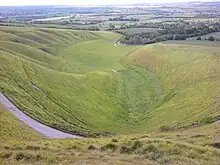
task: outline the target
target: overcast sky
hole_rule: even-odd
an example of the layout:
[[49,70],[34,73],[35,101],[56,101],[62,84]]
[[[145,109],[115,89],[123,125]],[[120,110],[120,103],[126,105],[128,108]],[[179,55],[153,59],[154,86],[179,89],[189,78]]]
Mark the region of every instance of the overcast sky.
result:
[[194,0],[0,0],[0,4],[1,6],[5,6],[10,5],[8,6],[14,5],[12,6],[19,5],[98,5],[115,4],[127,4],[136,3],[153,2],[173,2],[190,1],[196,1]]

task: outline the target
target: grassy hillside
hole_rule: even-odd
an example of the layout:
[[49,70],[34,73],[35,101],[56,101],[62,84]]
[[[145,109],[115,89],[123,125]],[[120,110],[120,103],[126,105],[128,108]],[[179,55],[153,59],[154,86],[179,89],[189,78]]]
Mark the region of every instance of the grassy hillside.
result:
[[220,76],[219,63],[220,48],[215,45],[190,41],[175,43],[167,43],[144,46],[135,46],[119,45],[115,43],[120,36],[117,34],[96,32],[27,28],[8,28],[0,28],[0,91],[12,99],[15,104],[23,111],[34,118],[52,127],[68,132],[89,136],[112,134],[117,136],[94,139],[90,138],[78,140],[48,140],[42,137],[17,119],[0,104],[0,164],[22,165],[29,164],[95,164],[150,164],[154,165],[165,164],[174,165],[178,164],[185,165],[219,165],[220,159],[219,143],[220,137],[219,114],[219,80]]
[[0,110],[1,117],[0,124],[0,164],[5,165],[26,165],[31,164],[35,165],[44,164],[74,164],[78,165],[83,164],[94,165],[101,164],[120,164],[127,165],[136,163],[141,164],[150,164],[154,165],[165,164],[174,165],[178,164],[189,165],[187,164],[196,165],[204,165],[206,164],[219,165],[220,151],[212,147],[217,141],[216,137],[219,136],[220,131],[219,123],[211,124],[204,126],[172,133],[148,134],[124,135],[111,137],[91,139],[71,140],[49,140],[42,138],[24,124],[19,121],[1,105]]
[[211,124],[186,130],[180,131],[173,133],[123,135],[103,138],[74,140],[48,140],[43,138],[37,134],[31,129],[17,119],[0,104],[0,112],[1,116],[0,123],[0,164],[5,165],[26,165],[31,164],[35,165],[42,164],[74,164],[78,165],[83,164],[94,165],[101,164],[120,164],[127,165],[135,163],[142,164],[150,164],[154,165],[165,164],[174,165],[178,164],[189,165],[187,164],[195,165],[206,164],[219,165],[220,150],[211,147],[219,140],[215,138],[219,136],[220,131],[219,123]]
[[131,46],[115,44],[120,35],[107,32],[95,32],[64,30],[25,28],[0,28],[0,75],[1,79],[0,90],[14,101],[25,113],[49,126],[68,132],[79,134],[87,136],[100,134],[138,133],[142,133],[150,131],[160,131],[161,129],[172,130],[184,127],[188,127],[194,123],[198,124],[211,123],[217,121],[220,115],[218,107],[219,83],[219,57],[220,49],[214,46],[188,45],[184,43],[178,45],[165,43],[147,46]]
[[40,135],[35,132],[25,124],[17,120],[13,115],[8,112],[2,104],[0,104],[0,133],[1,143],[5,143],[6,144],[10,142],[10,143],[14,141],[19,142],[28,141],[26,140],[34,141],[43,139]]
[[142,65],[158,76],[163,87],[163,99],[159,106],[152,111],[147,113],[148,118],[147,122],[150,128],[160,125],[162,123],[170,125],[172,127],[183,127],[196,122],[202,123],[218,120],[220,116],[219,105],[219,75],[220,75],[219,68],[219,55],[220,49],[217,47],[207,47],[196,45],[171,45],[157,44],[159,45],[147,46],[142,48],[133,53],[130,57],[131,61],[135,61],[136,64]]

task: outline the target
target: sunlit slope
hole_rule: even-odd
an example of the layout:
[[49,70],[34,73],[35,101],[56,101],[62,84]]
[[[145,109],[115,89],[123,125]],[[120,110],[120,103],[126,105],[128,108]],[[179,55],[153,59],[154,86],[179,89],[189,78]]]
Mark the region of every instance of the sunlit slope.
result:
[[218,109],[219,81],[219,48],[206,46],[193,45],[185,45],[159,44],[147,46],[132,46],[115,44],[120,36],[117,34],[109,33],[67,30],[44,29],[28,28],[0,28],[0,90],[9,97],[26,113],[49,126],[68,132],[84,135],[92,135],[110,133],[116,134],[121,133],[156,131],[164,124],[177,128],[188,126],[195,122],[203,122],[207,117],[211,117],[212,121],[217,119],[220,114]]
[[21,122],[14,116],[9,112],[8,112],[2,104],[0,104],[0,131],[1,143],[24,141],[26,140],[31,141],[33,141],[43,139],[42,137],[33,130],[30,128],[25,124]]
[[220,49],[216,47],[207,47],[191,45],[186,44],[184,45],[173,45],[161,44],[143,47],[130,55],[130,60],[145,67],[150,71],[158,76],[163,87],[163,99],[160,105],[152,111],[147,113],[148,118],[147,123],[148,127],[157,127],[162,124],[167,124],[173,127],[180,127],[187,126],[196,122],[206,122],[209,117],[209,121],[219,119],[220,113],[219,105],[220,83]]
[[[114,91],[117,81],[117,74],[111,70],[125,68],[120,63],[120,58],[124,55],[137,48],[124,46],[114,47],[115,40],[108,40],[101,38],[94,37],[89,41],[89,36],[98,36],[88,32],[83,32],[88,35],[86,41],[75,42],[67,44],[48,45],[38,42],[50,50],[55,50],[54,54],[37,49],[37,47],[9,41],[1,41],[1,50],[1,90],[12,98],[21,109],[28,114],[50,126],[70,132],[74,132],[82,134],[87,134],[93,132],[103,132],[113,130],[117,132],[120,123],[116,117],[118,113],[125,113],[116,99]],[[81,33],[79,30],[73,33]],[[4,33],[7,30],[3,29]],[[16,33],[13,30],[13,35]],[[40,31],[35,29],[33,31]],[[12,32],[6,32],[12,34]]]

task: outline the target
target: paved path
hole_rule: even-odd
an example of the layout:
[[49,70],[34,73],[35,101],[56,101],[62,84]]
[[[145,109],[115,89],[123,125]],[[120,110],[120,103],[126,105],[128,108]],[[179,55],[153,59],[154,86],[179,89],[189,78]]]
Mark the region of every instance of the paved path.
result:
[[31,127],[39,133],[44,136],[48,138],[55,139],[76,138],[81,138],[83,137],[73,135],[66,133],[63,132],[49,127],[44,125],[33,119],[24,113],[20,110],[7,98],[0,92],[0,101],[6,108],[8,110],[11,112],[18,118],[25,123]]

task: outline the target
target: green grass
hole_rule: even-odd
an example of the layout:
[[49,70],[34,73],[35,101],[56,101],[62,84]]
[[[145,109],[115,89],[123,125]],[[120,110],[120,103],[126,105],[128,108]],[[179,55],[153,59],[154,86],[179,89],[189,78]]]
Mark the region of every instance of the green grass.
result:
[[175,132],[177,133],[171,133],[124,135],[93,139],[91,138],[75,140],[48,140],[35,133],[34,131],[16,118],[1,105],[0,106],[1,121],[0,124],[0,163],[3,164],[17,165],[38,164],[85,164],[93,165],[98,164],[124,164],[126,165],[135,163],[144,164],[152,164],[157,165],[161,164],[174,165],[180,163],[185,165],[190,164],[195,165],[199,164],[204,165],[206,164],[219,165],[219,161],[220,151],[210,146],[216,141],[215,137],[218,136],[219,128],[217,124],[212,124],[191,129]]
[[35,132],[25,124],[19,121],[13,115],[8,112],[2,104],[0,104],[0,132],[1,144],[4,144],[11,143],[14,141],[18,142],[31,141],[35,141],[43,139],[40,135]]
[[[204,127],[182,131],[175,133],[158,134],[155,136],[154,134],[124,135],[112,137],[76,140],[52,140],[40,139],[40,138],[33,140],[34,134],[29,134],[30,140],[18,141],[18,137],[22,137],[21,134],[11,136],[6,143],[0,142],[0,160],[1,164],[8,164],[12,165],[19,164],[23,165],[30,164],[61,164],[59,163],[68,164],[90,164],[88,165],[97,164],[122,164],[127,165],[135,163],[142,164],[152,164],[157,165],[161,164],[168,165],[182,164],[186,165],[190,164],[195,165],[204,165],[206,164],[219,165],[219,161],[220,151],[206,143],[216,135],[214,125],[205,126],[210,130],[206,133],[207,137],[201,134]],[[9,119],[8,114],[12,120],[18,123],[18,121],[2,108],[1,111],[5,113],[5,117]],[[22,130],[19,125],[14,125],[13,129],[18,129],[23,132],[25,128],[25,125]],[[200,141],[200,144],[193,142],[195,141]],[[5,134],[0,134],[1,139]]]
[[147,113],[148,118],[147,122],[149,128],[157,127],[161,124],[167,124],[173,127],[183,127],[191,124],[196,121],[200,122],[209,116],[212,117],[219,117],[218,104],[218,96],[219,90],[218,86],[219,78],[218,63],[219,55],[218,57],[219,48],[190,45],[170,45],[158,44],[151,46],[147,46],[135,52],[131,55],[131,59],[138,64],[146,66],[149,70],[157,75],[163,87],[163,99],[160,105],[152,111]]
[[[219,118],[220,114],[218,110],[219,82],[219,55],[220,49],[216,46],[210,45],[206,42],[193,44],[189,41],[173,44],[167,43],[144,46],[132,46],[115,44],[120,35],[108,32],[94,32],[67,30],[59,30],[39,28],[20,28],[9,27],[5,28],[0,28],[1,42],[0,51],[0,79],[1,77],[0,89],[3,93],[12,98],[16,105],[26,113],[32,117],[52,127],[69,132],[86,136],[95,136],[101,134],[114,134],[145,133],[151,131],[160,131],[161,126],[165,125],[172,130],[176,130],[188,127],[194,123],[207,124],[203,121],[209,121],[214,122]],[[39,89],[34,88],[32,84],[35,84]]]

